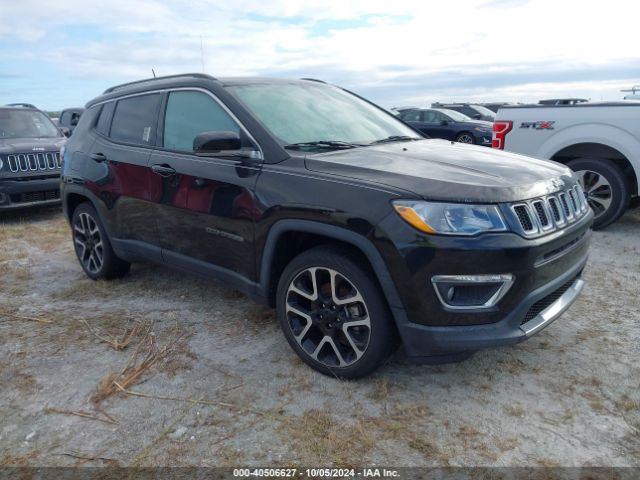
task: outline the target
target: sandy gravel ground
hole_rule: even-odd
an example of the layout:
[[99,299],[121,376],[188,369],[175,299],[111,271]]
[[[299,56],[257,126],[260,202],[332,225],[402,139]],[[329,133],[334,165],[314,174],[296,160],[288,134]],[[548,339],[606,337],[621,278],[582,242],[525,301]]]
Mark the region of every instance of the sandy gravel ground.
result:
[[604,232],[594,234],[585,292],[569,312],[532,340],[514,347],[482,351],[463,363],[440,366],[407,365],[400,354],[374,376],[359,382],[342,382],[316,374],[300,362],[287,345],[270,310],[258,306],[225,286],[151,265],[135,265],[127,278],[111,283],[86,280],[72,252],[69,229],[58,210],[0,217],[0,465],[244,466],[248,465],[317,466],[550,465],[640,466],[640,210],[635,210]]

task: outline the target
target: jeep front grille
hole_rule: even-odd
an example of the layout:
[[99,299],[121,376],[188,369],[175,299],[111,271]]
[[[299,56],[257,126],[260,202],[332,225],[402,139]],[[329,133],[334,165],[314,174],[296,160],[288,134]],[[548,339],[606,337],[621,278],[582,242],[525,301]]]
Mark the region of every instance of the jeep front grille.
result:
[[62,165],[59,152],[44,152],[40,153],[30,153],[12,154],[7,156],[7,163],[11,172],[14,173],[36,171],[48,171],[60,169]]
[[512,213],[515,229],[525,236],[531,237],[545,234],[574,223],[586,215],[589,209],[582,190],[578,184],[570,189],[547,196],[514,203],[509,206]]

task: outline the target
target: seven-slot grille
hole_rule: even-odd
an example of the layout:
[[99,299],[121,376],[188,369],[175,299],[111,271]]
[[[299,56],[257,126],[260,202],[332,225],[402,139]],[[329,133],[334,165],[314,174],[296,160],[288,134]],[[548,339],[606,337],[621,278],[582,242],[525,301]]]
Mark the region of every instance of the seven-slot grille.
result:
[[11,172],[15,173],[19,172],[40,171],[49,171],[59,169],[62,167],[60,152],[40,152],[38,153],[32,153],[12,154],[7,156],[7,163]]
[[510,207],[524,236],[535,236],[548,233],[578,220],[588,212],[589,208],[580,185],[576,185],[570,189],[551,195],[511,204]]

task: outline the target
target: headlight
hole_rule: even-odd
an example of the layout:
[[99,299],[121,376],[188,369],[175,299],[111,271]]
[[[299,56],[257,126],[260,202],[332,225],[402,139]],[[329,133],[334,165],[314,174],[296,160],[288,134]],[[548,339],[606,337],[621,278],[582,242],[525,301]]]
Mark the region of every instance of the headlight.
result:
[[481,205],[416,201],[394,201],[393,206],[397,213],[407,222],[416,228],[426,233],[452,235],[461,235],[470,236],[485,232],[499,232],[508,230],[505,222],[497,206],[489,204]]
[[474,127],[474,130],[478,132],[484,133],[485,134],[489,134],[493,132],[491,131],[493,130],[482,127]]

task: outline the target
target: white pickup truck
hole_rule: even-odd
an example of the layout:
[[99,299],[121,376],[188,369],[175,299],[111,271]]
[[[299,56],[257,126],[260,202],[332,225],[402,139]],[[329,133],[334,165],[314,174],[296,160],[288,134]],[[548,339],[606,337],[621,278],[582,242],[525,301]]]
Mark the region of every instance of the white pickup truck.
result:
[[636,203],[638,195],[638,182],[640,178],[640,101],[625,101],[621,102],[584,103],[570,105],[520,105],[503,107],[498,111],[493,128],[493,147],[545,159],[549,159],[565,164],[575,171],[582,186],[588,201],[595,214],[594,229],[603,228],[615,221],[627,210],[633,198]]

